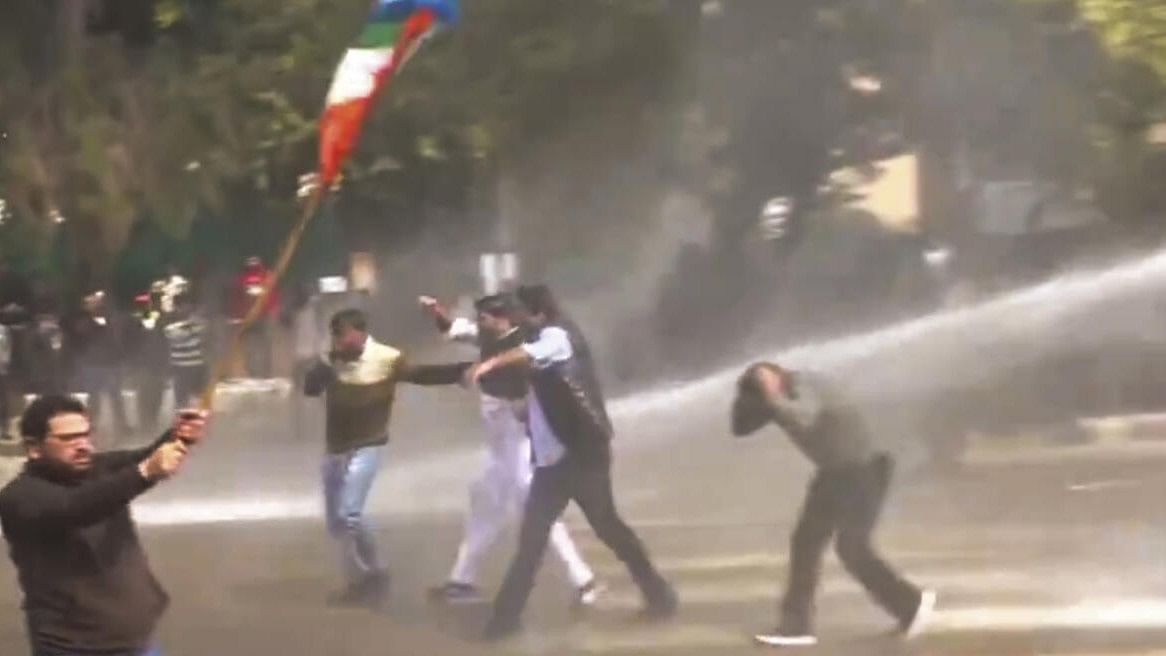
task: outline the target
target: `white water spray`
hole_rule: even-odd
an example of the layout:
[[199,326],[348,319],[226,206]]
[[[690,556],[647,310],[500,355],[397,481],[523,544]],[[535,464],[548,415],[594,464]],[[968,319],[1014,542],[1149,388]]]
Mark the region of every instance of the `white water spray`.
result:
[[[975,381],[1025,358],[1067,351],[1119,337],[1166,341],[1166,319],[1154,316],[1154,300],[1166,286],[1166,250],[1107,270],[1070,274],[969,307],[937,313],[861,335],[805,345],[770,354],[759,353],[757,359],[768,357],[795,367],[809,367],[837,374],[869,401],[922,398],[951,381]],[[711,421],[726,426],[727,400],[733,391],[733,381],[747,362],[694,381],[628,396],[610,404],[619,425],[635,424],[637,439],[618,440],[619,448],[645,449],[659,443],[658,439],[642,439],[650,426],[659,439],[671,439],[683,429],[698,430],[700,422]],[[403,514],[458,511],[464,501],[463,480],[474,468],[475,450],[469,447],[395,464],[397,471],[383,482],[373,508],[380,513]],[[319,514],[317,492],[281,493],[266,498],[242,497],[229,490],[225,494],[191,500],[150,498],[137,505],[140,518],[146,523],[187,523],[315,517]],[[446,491],[434,497],[433,490]]]
[[[804,367],[837,374],[864,400],[913,399],[920,398],[956,381],[966,384],[1027,359],[1063,352],[1120,338],[1153,341],[1166,341],[1166,316],[1156,301],[1166,287],[1166,251],[1159,252],[1103,270],[1074,272],[967,307],[942,311],[864,334],[791,348],[777,353],[759,353],[757,359],[773,359],[793,368]],[[695,381],[633,395],[613,403],[614,414],[627,421],[645,414],[686,407],[731,394],[734,379],[748,363],[743,362]]]

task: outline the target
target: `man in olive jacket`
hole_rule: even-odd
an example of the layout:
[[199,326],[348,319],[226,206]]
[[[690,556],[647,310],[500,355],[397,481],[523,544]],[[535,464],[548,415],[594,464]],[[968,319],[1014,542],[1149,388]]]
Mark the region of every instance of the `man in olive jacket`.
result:
[[470,363],[443,365],[415,365],[408,363],[401,351],[373,339],[369,334],[365,315],[360,310],[348,309],[337,313],[331,318],[332,350],[305,374],[304,393],[309,397],[325,396],[326,452],[323,460],[322,473],[327,529],[337,541],[346,581],[345,586],[329,597],[329,606],[378,608],[387,601],[390,579],[378,553],[372,529],[364,514],[365,505],[379,471],[381,459],[389,441],[388,427],[398,384],[449,385],[461,380]]

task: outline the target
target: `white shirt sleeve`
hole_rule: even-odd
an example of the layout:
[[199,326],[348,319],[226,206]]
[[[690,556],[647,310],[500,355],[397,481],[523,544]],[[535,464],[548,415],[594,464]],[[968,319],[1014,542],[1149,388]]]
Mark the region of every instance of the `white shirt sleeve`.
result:
[[451,326],[446,335],[449,340],[459,342],[476,344],[478,340],[479,334],[477,323],[466,318],[458,317],[453,320]]
[[542,329],[537,340],[533,342],[524,344],[522,347],[531,359],[534,367],[538,369],[543,369],[556,363],[568,360],[573,356],[573,352],[568,334],[561,328],[552,326]]

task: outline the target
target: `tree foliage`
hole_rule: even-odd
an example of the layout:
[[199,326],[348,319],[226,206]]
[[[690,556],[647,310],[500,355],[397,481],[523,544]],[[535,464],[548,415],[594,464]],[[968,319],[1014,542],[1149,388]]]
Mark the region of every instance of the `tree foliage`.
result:
[[[1061,23],[1088,22],[1120,64],[1089,72],[1067,63],[1063,84],[1045,76],[1023,94],[1002,120],[998,98],[952,95],[962,116],[983,103],[982,125],[1004,125],[1023,112],[1032,115],[1022,139],[989,137],[1000,143],[1048,157],[1047,168],[1129,160],[1121,134],[1139,131],[1160,111],[1161,78],[1166,75],[1166,3],[1161,0],[897,0],[781,2],[770,0],[721,0],[722,16],[700,13],[718,4],[692,0],[492,0],[464,3],[465,17],[458,29],[435,40],[395,80],[369,120],[358,153],[348,168],[337,212],[359,238],[408,235],[424,222],[462,217],[488,204],[498,176],[540,144],[586,117],[636,106],[627,118],[670,134],[659,168],[710,200],[730,244],[767,197],[783,193],[813,200],[831,169],[876,159],[928,134],[926,74],[934,64],[933,43],[950,8],[1043,4],[1069,8]],[[0,31],[0,193],[11,213],[3,242],[28,244],[27,254],[55,243],[83,244],[69,255],[83,271],[104,277],[142,221],[167,239],[185,239],[195,222],[213,220],[214,234],[235,230],[225,249],[274,243],[294,210],[297,176],[314,168],[316,119],[334,66],[364,19],[366,0],[156,0],[151,33],[93,32],[95,0],[14,0]],[[1015,45],[1040,31],[1017,12],[992,14],[992,21],[1017,21],[1010,48],[1019,62],[1037,51]],[[855,88],[861,78],[879,81],[878,94]],[[992,52],[965,55],[965,63],[992,61]],[[1127,176],[1111,165],[1106,176]]]
[[1084,19],[1097,27],[1106,46],[1118,56],[1142,62],[1152,67],[1160,77],[1166,78],[1166,3],[1162,0],[1077,0],[1081,15]]
[[[233,220],[271,224],[262,242],[276,234],[293,209],[297,175],[314,168],[316,121],[333,67],[365,17],[365,0],[160,0],[154,5],[156,33],[147,45],[130,47],[119,33],[86,33],[86,2],[21,0],[3,30],[0,111],[7,129],[0,185],[14,212],[47,238],[61,228],[48,219],[56,209],[91,248],[79,255],[98,274],[122,250],[136,221],[150,221],[170,236],[183,236],[199,214],[229,215]],[[517,153],[535,136],[565,123],[588,97],[621,86],[663,79],[676,43],[666,20],[669,3],[656,0],[548,3],[537,0],[466,3],[467,16],[457,31],[437,40],[398,77],[368,123],[359,152],[347,172],[345,202],[393,213],[406,225],[418,206],[431,202],[464,205],[468,188],[487,163]]]

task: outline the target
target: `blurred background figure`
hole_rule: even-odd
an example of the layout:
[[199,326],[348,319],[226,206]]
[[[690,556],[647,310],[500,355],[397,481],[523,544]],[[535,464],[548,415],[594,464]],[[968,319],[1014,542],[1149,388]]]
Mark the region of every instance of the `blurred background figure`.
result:
[[292,369],[292,392],[289,396],[292,415],[292,430],[297,439],[304,437],[305,410],[309,400],[304,396],[293,391],[303,388],[306,375],[315,362],[319,361],[326,348],[328,333],[324,325],[325,318],[321,308],[321,297],[312,284],[304,283],[295,287],[292,298],[285,311],[285,322],[289,324],[292,335],[293,364]]
[[[273,290],[260,316],[249,328],[244,338],[244,360],[243,364],[246,377],[266,379],[272,377],[272,335],[274,319],[278,316],[280,304],[278,290]],[[250,256],[246,260],[242,269],[236,278],[231,292],[230,313],[229,323],[233,326],[241,324],[254,302],[262,293],[264,286],[272,276],[272,272],[266,267],[258,256]]]
[[173,379],[175,408],[190,407],[207,383],[208,344],[209,332],[207,322],[198,310],[193,296],[188,293],[181,293],[175,299],[173,320],[164,327],[165,338],[168,345],[170,369]]
[[126,352],[127,325],[125,320],[107,305],[105,291],[97,290],[84,296],[80,310],[69,323],[67,346],[73,365],[73,388],[88,395],[90,414],[95,424],[100,425],[104,405],[107,401],[112,408],[114,425],[117,435],[132,433],[123,399],[123,375],[122,362]]
[[5,440],[9,438],[8,431],[10,420],[11,395],[10,384],[10,372],[13,349],[12,333],[9,327],[0,322],[0,440]]

